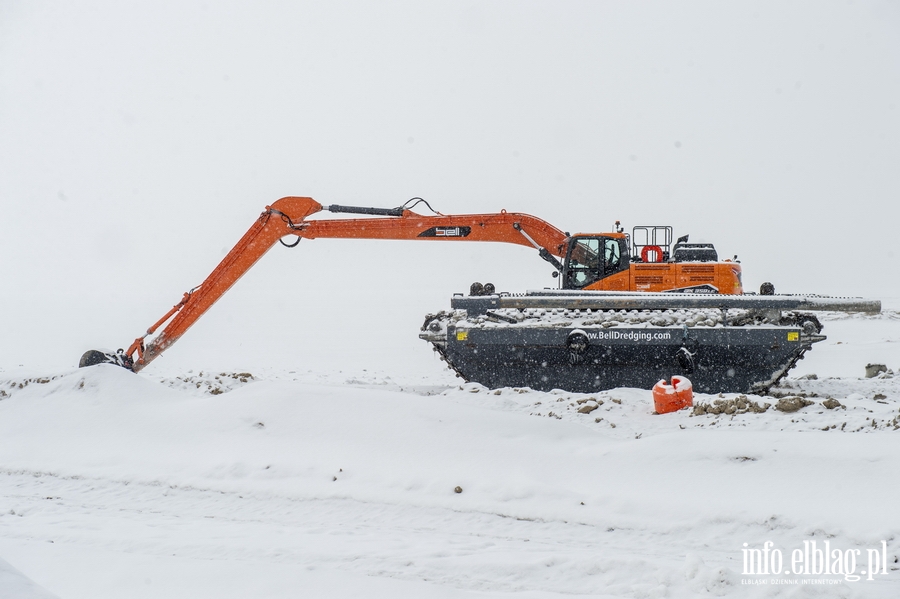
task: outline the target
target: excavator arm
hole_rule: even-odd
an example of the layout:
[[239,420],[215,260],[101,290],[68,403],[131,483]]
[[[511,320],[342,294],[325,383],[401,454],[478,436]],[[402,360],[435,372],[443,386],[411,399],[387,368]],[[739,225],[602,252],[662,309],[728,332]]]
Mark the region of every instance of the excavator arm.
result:
[[[292,235],[301,238],[488,241],[518,244],[537,249],[541,257],[561,270],[558,258],[564,255],[567,235],[543,220],[526,214],[502,212],[491,214],[459,215],[420,215],[405,207],[387,209],[377,208],[361,208],[333,205],[325,207],[309,197],[284,197],[268,207],[202,284],[185,293],[179,302],[126,349],[110,354],[92,349],[82,356],[80,367],[107,362],[118,364],[137,372],[146,366],[174,343],[278,241]],[[381,218],[327,219],[305,220],[310,216],[324,210],[336,213],[364,214]],[[164,326],[153,340],[146,340]]]

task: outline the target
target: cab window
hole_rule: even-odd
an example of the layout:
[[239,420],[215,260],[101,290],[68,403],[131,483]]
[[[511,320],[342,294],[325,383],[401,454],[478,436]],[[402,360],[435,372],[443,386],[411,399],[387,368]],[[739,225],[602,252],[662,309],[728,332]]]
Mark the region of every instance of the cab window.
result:
[[570,287],[581,288],[599,279],[601,275],[601,267],[600,262],[601,250],[600,239],[594,238],[578,239],[571,249],[568,266],[568,276]]
[[621,262],[621,258],[620,247],[618,241],[614,239],[609,239],[607,238],[603,240],[605,248],[605,253],[606,271],[609,272],[618,270]]

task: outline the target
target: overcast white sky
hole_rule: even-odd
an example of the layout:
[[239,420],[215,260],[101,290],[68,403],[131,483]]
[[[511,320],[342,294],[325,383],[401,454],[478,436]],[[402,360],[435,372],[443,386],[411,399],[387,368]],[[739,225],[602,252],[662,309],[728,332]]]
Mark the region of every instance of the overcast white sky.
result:
[[[899,297],[896,237],[900,191],[900,4],[884,2],[193,2],[44,2],[4,0],[0,4],[0,338],[0,366],[74,363],[85,348],[124,346],[206,276],[267,203],[286,195],[311,195],[323,203],[394,206],[417,194],[446,214],[511,210],[532,213],[570,232],[608,230],[617,218],[627,226],[668,223],[697,241],[713,241],[723,256],[739,255],[748,291],[770,279],[779,291]],[[212,361],[228,345],[243,359],[270,351],[297,361],[334,360],[346,346],[431,353],[415,334],[424,312],[447,308],[450,293],[488,279],[509,292],[550,285],[549,266],[521,247],[318,240],[272,251],[172,352],[171,363]]]

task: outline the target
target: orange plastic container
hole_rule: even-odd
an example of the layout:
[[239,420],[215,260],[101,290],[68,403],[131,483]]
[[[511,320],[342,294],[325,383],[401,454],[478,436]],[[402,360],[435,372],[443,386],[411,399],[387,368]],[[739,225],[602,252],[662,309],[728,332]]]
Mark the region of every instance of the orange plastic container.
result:
[[693,396],[691,383],[687,378],[679,376],[673,376],[671,380],[671,384],[665,380],[661,380],[654,386],[652,392],[657,415],[676,411],[686,407],[691,407],[693,404],[692,400]]

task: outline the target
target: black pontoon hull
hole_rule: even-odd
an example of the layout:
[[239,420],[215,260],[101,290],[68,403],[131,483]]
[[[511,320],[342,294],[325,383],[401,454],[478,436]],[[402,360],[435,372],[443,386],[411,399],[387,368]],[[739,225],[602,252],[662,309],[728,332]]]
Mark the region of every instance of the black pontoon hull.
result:
[[[452,368],[468,381],[477,382],[490,388],[511,387],[527,387],[544,391],[559,389],[575,392],[590,392],[620,387],[652,388],[659,380],[680,374],[690,379],[695,391],[706,393],[731,392],[762,392],[783,376],[810,347],[797,327],[728,327],[687,329],[672,327],[615,328],[513,327],[458,328],[451,325],[447,330],[446,343],[434,345]],[[573,336],[583,335],[586,343],[571,343]]]

